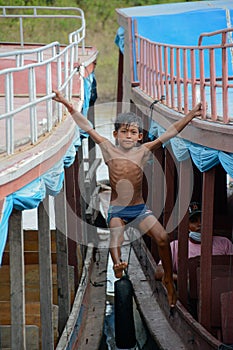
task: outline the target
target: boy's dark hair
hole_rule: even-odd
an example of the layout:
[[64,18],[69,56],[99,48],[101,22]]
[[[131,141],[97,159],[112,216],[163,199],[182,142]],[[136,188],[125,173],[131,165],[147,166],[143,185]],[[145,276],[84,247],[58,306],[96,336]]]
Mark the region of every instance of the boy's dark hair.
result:
[[114,125],[115,131],[118,131],[121,126],[124,125],[128,126],[132,124],[138,125],[139,133],[141,133],[143,132],[143,123],[141,117],[137,116],[135,113],[131,112],[126,112],[128,113],[121,113],[117,115]]

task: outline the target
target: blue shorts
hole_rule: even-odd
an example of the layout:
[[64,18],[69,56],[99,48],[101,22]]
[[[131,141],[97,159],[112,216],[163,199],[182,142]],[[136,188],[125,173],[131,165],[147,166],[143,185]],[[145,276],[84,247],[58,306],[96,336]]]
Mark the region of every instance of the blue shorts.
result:
[[146,205],[144,204],[138,204],[140,205],[126,206],[110,206],[108,212],[107,224],[109,225],[111,219],[117,217],[115,218],[119,218],[123,220],[125,224],[127,224],[133,221],[138,225],[140,222],[148,216],[153,215],[152,211],[148,209]]

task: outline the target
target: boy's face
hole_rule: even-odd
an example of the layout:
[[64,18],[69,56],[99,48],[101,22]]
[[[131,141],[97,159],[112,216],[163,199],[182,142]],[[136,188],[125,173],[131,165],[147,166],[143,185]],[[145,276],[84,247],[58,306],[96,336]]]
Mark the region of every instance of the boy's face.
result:
[[128,124],[122,124],[120,128],[116,131],[113,131],[113,135],[117,142],[120,147],[126,150],[130,149],[136,146],[138,141],[141,141],[143,136],[143,134],[138,132],[140,131],[139,130],[138,125],[134,124],[126,125]]

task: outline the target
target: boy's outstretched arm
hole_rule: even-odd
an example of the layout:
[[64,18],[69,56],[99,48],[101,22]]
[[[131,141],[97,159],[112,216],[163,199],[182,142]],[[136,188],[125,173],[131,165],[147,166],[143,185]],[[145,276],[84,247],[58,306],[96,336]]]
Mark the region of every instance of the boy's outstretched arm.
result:
[[201,116],[202,110],[202,104],[198,103],[193,109],[186,114],[183,118],[171,125],[169,127],[160,137],[153,141],[145,143],[144,146],[145,146],[150,149],[150,150],[159,148],[161,145],[167,141],[175,136],[184,129],[187,124],[194,118],[198,116]]
[[52,99],[56,101],[63,104],[67,109],[78,126],[83,130],[88,133],[93,140],[94,142],[99,143],[104,142],[106,139],[98,133],[93,128],[88,121],[86,117],[83,116],[83,114],[76,110],[70,102],[57,90],[53,90],[53,91],[56,95]]

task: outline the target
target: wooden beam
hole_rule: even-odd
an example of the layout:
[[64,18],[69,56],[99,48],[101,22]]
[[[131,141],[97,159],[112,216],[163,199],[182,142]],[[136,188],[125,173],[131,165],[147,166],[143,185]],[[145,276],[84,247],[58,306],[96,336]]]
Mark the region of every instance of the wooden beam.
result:
[[168,144],[166,147],[165,155],[165,174],[166,182],[165,184],[166,188],[165,197],[166,199],[164,207],[164,212],[163,225],[168,232],[172,233],[174,229],[174,215],[175,191],[175,181],[176,177],[174,158],[171,148]]
[[213,224],[214,193],[215,175],[215,167],[208,171],[203,174],[203,180],[202,203],[202,226],[201,230],[202,234],[201,250],[200,269],[200,285],[199,308],[199,321],[206,329],[210,331],[211,317],[211,275],[212,253],[212,246]]
[[[154,182],[149,185],[151,189],[152,196],[151,201],[151,209],[155,215],[157,219],[161,222],[164,205],[164,182],[165,178],[164,173],[163,167],[164,169],[164,150],[162,147],[160,148],[154,152],[153,157],[153,166],[151,178]],[[156,243],[152,239],[151,244],[151,252],[153,257],[156,261],[158,263],[160,259],[158,252],[158,248]]]
[[42,350],[54,350],[53,321],[52,287],[52,273],[51,250],[51,238],[49,216],[49,200],[48,195],[40,204],[38,210],[38,230],[39,252],[39,259],[40,281],[40,306],[41,326],[42,340],[41,338],[42,346]]
[[55,211],[56,233],[56,240],[57,262],[57,272],[58,300],[58,307],[59,305],[58,314],[58,331],[60,335],[64,328],[66,323],[69,316],[70,308],[70,302],[69,283],[68,276],[69,278],[68,263],[68,253],[67,230],[67,221],[66,202],[66,198],[65,193],[63,188],[60,192],[55,198]]
[[11,304],[11,350],[26,349],[25,324],[25,291],[24,268],[24,243],[22,221],[22,212],[20,211],[13,210],[10,218],[9,225],[9,234],[10,256],[10,282]]
[[189,220],[188,213],[187,209],[189,205],[192,192],[192,180],[190,168],[190,159],[180,162],[179,177],[179,189],[178,193],[179,201],[179,205],[178,228],[178,260],[179,272],[177,277],[178,279],[178,289],[179,299],[183,305],[187,308],[188,304],[188,280],[187,276],[188,272],[188,239],[189,241],[188,232],[188,224]]
[[77,228],[76,205],[75,182],[75,174],[74,163],[70,167],[65,169],[66,196],[67,202],[67,212],[68,246],[68,261],[70,265],[74,267],[74,285],[75,291],[78,287],[78,281],[77,258],[77,254],[76,250],[77,246]]
[[[82,274],[83,264],[85,257],[86,252],[85,251],[83,243],[83,223],[82,216],[86,207],[82,208],[81,193],[80,184],[80,180],[79,176],[80,172],[80,163],[79,155],[82,154],[82,148],[81,150],[79,146],[79,150],[80,151],[76,152],[76,156],[74,164],[74,171],[75,189],[76,209],[76,213],[77,235],[77,245],[76,249],[77,261],[77,272],[78,282],[79,284]],[[81,169],[83,169],[82,165]]]

